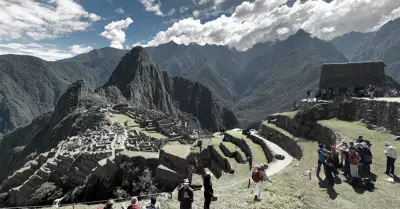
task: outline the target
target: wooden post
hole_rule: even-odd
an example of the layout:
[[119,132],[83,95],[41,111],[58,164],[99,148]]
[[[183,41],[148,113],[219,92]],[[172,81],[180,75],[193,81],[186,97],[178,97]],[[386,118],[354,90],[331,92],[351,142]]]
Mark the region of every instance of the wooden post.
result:
[[310,169],[309,174],[309,180],[311,180],[311,175],[312,177],[311,172],[312,174],[312,169]]
[[74,209],[74,204],[72,204],[72,209]]

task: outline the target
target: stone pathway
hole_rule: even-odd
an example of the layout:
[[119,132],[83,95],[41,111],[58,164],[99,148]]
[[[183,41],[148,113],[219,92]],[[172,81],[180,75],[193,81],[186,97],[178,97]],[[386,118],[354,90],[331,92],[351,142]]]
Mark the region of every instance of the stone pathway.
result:
[[256,132],[255,131],[251,131],[251,134],[264,140],[268,147],[274,151],[276,153],[281,154],[286,157],[285,158],[284,160],[280,160],[274,159],[274,161],[270,163],[269,162],[268,168],[266,172],[268,176],[271,176],[277,173],[287,167],[292,162],[293,158],[293,157],[280,147],[274,143],[271,142],[261,136]]

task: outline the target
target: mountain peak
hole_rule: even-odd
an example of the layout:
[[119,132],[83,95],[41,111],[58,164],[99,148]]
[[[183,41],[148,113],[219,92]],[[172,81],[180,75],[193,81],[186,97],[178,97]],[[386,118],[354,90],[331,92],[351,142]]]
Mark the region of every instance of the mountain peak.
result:
[[311,34],[302,29],[299,29],[293,36],[303,37],[306,36],[308,37],[312,35]]

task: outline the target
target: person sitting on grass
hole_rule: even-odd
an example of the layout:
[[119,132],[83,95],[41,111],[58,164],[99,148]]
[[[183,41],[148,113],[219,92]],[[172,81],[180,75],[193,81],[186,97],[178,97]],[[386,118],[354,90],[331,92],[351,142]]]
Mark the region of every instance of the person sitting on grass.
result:
[[[104,208],[102,209],[113,209],[114,207],[114,201],[113,200],[109,200],[106,204]],[[101,208],[100,206],[99,208]]]

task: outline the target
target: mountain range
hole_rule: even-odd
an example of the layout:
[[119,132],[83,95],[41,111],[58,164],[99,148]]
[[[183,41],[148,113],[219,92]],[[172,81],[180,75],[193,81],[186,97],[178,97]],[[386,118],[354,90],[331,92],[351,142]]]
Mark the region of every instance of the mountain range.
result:
[[[150,70],[156,80],[150,82],[149,78],[141,77],[133,83],[125,82],[121,67],[124,62],[120,62],[129,51],[106,47],[67,59],[54,62],[48,62],[35,57],[15,55],[0,55],[0,132],[4,133],[28,122],[41,114],[52,110],[67,86],[79,79],[83,79],[91,88],[104,86],[105,92],[115,92],[115,88],[106,88],[114,84],[123,96],[118,98],[131,100],[140,99],[139,104],[151,108],[159,108],[173,115],[176,109],[169,105],[171,100],[176,108],[178,101],[187,112],[196,113],[201,106],[188,99],[183,102],[179,86],[183,85],[198,90],[196,94],[207,100],[206,94],[213,98],[208,105],[215,101],[222,104],[226,109],[220,109],[220,113],[231,109],[238,118],[242,126],[250,126],[265,118],[268,114],[278,111],[291,110],[294,101],[303,98],[307,90],[316,89],[320,74],[320,68],[323,63],[358,61],[383,60],[387,64],[386,72],[394,78],[391,82],[400,80],[400,74],[398,70],[400,53],[400,20],[396,19],[382,26],[380,30],[370,33],[351,32],[327,42],[313,37],[308,33],[302,30],[286,39],[257,44],[247,51],[240,51],[226,46],[208,45],[201,46],[196,44],[181,45],[171,42],[154,47],[147,47],[144,51],[148,53],[153,61],[143,65],[143,69]],[[127,61],[125,65],[131,68],[141,69]],[[150,60],[144,57],[145,63]],[[113,76],[117,80],[110,80]],[[136,74],[131,76],[138,78]]]

